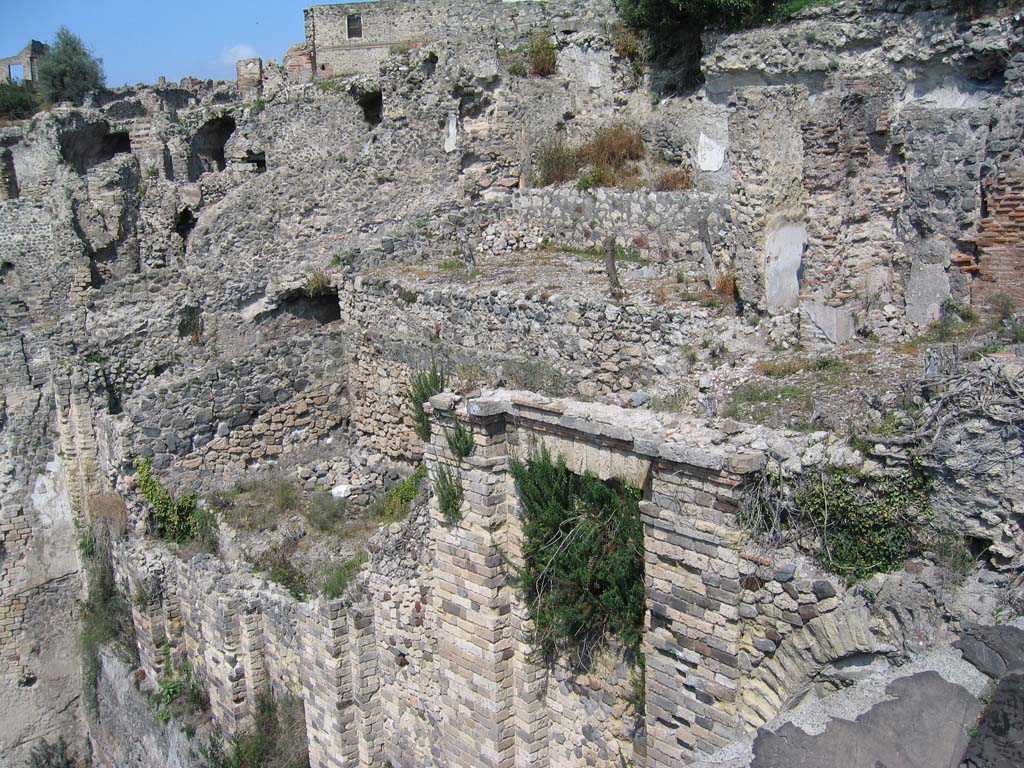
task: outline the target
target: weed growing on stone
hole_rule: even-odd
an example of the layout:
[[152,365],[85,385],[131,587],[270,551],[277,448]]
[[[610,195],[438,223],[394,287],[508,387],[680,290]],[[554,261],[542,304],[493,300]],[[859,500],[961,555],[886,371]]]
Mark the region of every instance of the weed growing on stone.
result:
[[304,286],[305,293],[311,298],[315,298],[324,296],[331,292],[330,276],[323,270],[318,269],[311,272],[307,277]]
[[990,298],[990,307],[994,317],[994,328],[1002,337],[1006,338],[1012,343],[1024,343],[1024,324],[1018,311],[1017,306],[1012,297],[1005,293],[997,293]]
[[531,75],[541,77],[546,77],[555,73],[557,66],[557,51],[553,42],[548,34],[543,31],[537,31],[529,39],[526,52]]
[[465,426],[460,420],[456,419],[452,430],[445,430],[446,441],[451,451],[456,458],[460,460],[464,459],[470,455],[474,448],[474,437],[472,431]]
[[179,544],[195,540],[215,547],[216,539],[212,517],[198,507],[196,494],[192,492],[187,493],[179,498],[175,498],[153,475],[151,458],[138,458],[135,462],[135,467],[138,474],[138,485],[140,493],[150,506],[150,528],[157,537]]
[[410,511],[410,506],[419,494],[421,485],[427,474],[426,465],[420,464],[414,472],[407,478],[398,483],[386,494],[375,502],[370,509],[370,516],[378,522],[385,524],[397,522],[406,518]]
[[810,405],[811,397],[809,393],[799,386],[790,386],[774,387],[755,382],[747,382],[735,387],[729,405],[720,413],[723,417],[746,421],[757,421],[758,406],[772,406],[785,402],[796,402],[800,405],[805,407]]
[[843,577],[850,584],[864,580],[874,574],[890,572],[901,567],[908,558],[919,553],[930,551],[955,574],[964,577],[973,565],[973,559],[962,540],[951,532],[935,525],[928,505],[931,482],[919,461],[913,461],[905,469],[878,477],[861,475],[853,471],[832,467],[807,473],[790,484],[783,483],[776,469],[765,470],[747,489],[737,520],[770,547],[792,541],[811,552],[822,566]]
[[449,379],[448,371],[434,360],[429,370],[412,373],[409,383],[409,397],[412,417],[416,434],[425,442],[430,439],[430,427],[429,418],[423,408],[424,404],[433,396],[443,391],[447,386]]
[[343,564],[330,568],[324,578],[322,590],[327,599],[335,599],[341,596],[353,578],[368,560],[368,555],[364,550],[357,555]]
[[348,510],[347,500],[336,498],[326,491],[318,491],[310,496],[307,503],[305,514],[306,519],[313,527],[322,532],[330,532],[335,530],[344,520]]
[[452,468],[445,464],[438,464],[434,482],[434,493],[438,501],[438,505],[442,516],[449,525],[455,525],[462,519],[461,506],[463,498],[463,490],[460,477],[457,468]]
[[276,698],[268,686],[257,692],[252,727],[238,735],[225,747],[221,734],[217,731],[211,734],[208,744],[200,748],[199,752],[205,768],[308,768],[309,763],[304,708],[301,700],[293,697]]
[[156,717],[161,722],[168,722],[172,717],[181,719],[207,711],[210,705],[205,687],[197,680],[190,664],[186,660],[175,666],[171,657],[170,646],[165,643],[162,648],[163,656],[163,674],[159,682],[157,692],[153,694],[153,702],[156,707]]
[[656,178],[652,186],[657,191],[679,191],[692,189],[694,185],[692,169],[685,167],[680,167],[663,172]]
[[643,529],[639,512],[640,490],[618,481],[604,482],[589,474],[577,475],[569,471],[563,458],[554,461],[544,447],[526,463],[514,458],[509,467],[515,479],[521,504],[523,564],[515,576],[534,623],[538,648],[550,659],[570,651],[582,662],[607,635],[616,635],[628,649],[637,649],[642,635],[644,610],[644,564]]
[[291,554],[286,548],[274,547],[253,561],[253,566],[258,570],[265,572],[270,580],[286,588],[296,600],[303,600],[308,592],[308,585],[305,575],[294,564]]
[[116,585],[111,558],[109,538],[106,532],[99,532],[96,537],[97,552],[87,570],[87,597],[81,607],[80,645],[82,662],[82,681],[84,702],[88,712],[95,714],[98,706],[97,690],[100,668],[99,649],[107,645],[120,656],[133,663],[137,662],[134,629],[130,609],[124,596]]
[[537,181],[542,186],[576,180],[578,189],[585,190],[597,187],[635,185],[633,181],[639,172],[634,163],[645,158],[646,150],[642,135],[639,131],[622,124],[616,123],[597,130],[591,140],[575,148],[570,147],[560,140],[551,143],[541,148],[538,157]]
[[54,743],[43,738],[31,751],[27,768],[77,768],[80,764],[74,754],[69,752],[69,747],[64,737],[60,736]]
[[540,393],[550,397],[562,397],[570,395],[574,388],[572,380],[549,364],[531,360],[512,360],[505,363],[502,368],[507,386],[513,389],[522,389]]

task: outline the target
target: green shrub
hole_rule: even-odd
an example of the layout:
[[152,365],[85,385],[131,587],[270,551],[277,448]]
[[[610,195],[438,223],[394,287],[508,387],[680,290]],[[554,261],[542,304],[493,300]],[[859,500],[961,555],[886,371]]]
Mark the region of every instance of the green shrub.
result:
[[270,580],[286,588],[296,600],[304,600],[308,590],[307,580],[303,572],[294,565],[292,553],[284,548],[274,547],[253,561],[254,568],[265,572]]
[[455,419],[453,429],[451,430],[445,430],[446,441],[450,450],[457,459],[461,460],[466,458],[473,452],[475,441],[472,431],[465,426],[459,419]]
[[549,34],[543,31],[537,31],[531,36],[527,45],[527,58],[529,65],[530,73],[535,76],[546,77],[555,73],[557,65],[557,51]]
[[455,525],[462,519],[461,506],[463,498],[463,490],[460,477],[457,468],[452,468],[445,464],[439,464],[436,470],[434,485],[434,492],[437,499],[440,512],[442,516],[449,525]]
[[152,696],[157,709],[156,714],[159,722],[167,722],[172,718],[184,718],[209,710],[209,700],[205,689],[195,676],[192,668],[186,659],[176,667],[172,660],[169,645],[163,644],[163,669],[157,692]]
[[906,469],[880,477],[861,476],[854,472],[833,467],[808,473],[800,477],[792,487],[786,489],[776,473],[764,472],[748,489],[737,520],[773,546],[790,537],[809,549],[822,566],[838,574],[851,584],[877,574],[899,569],[908,557],[923,550],[935,531],[928,505],[931,483],[920,463],[915,461]]
[[86,559],[94,559],[97,553],[97,546],[96,535],[94,531],[91,527],[80,527],[76,519],[77,539],[78,549],[81,556]]
[[212,517],[198,507],[197,496],[192,491],[177,499],[157,481],[152,472],[152,463],[150,458],[138,458],[135,462],[135,467],[138,474],[138,485],[141,495],[151,506],[150,525],[153,533],[160,538],[180,544],[192,540],[199,540],[203,543],[212,545],[215,541],[215,533]]
[[293,482],[286,479],[279,479],[272,482],[270,486],[270,498],[273,510],[279,514],[284,514],[295,511],[299,503],[300,497],[298,490]]
[[345,499],[336,498],[326,491],[320,491],[313,494],[309,499],[305,515],[309,523],[317,530],[327,532],[335,530],[344,519],[346,515],[348,506]]
[[600,166],[587,165],[580,169],[576,182],[576,188],[580,191],[586,191],[595,188],[613,186],[615,181],[614,177],[604,168]]
[[304,710],[301,700],[291,697],[286,697],[278,701],[268,687],[257,692],[253,726],[234,738],[226,750],[219,731],[212,732],[207,745],[198,749],[205,768],[308,768],[309,762]]
[[35,746],[31,750],[28,764],[28,768],[78,768],[79,762],[73,755],[68,752],[69,748],[63,736],[52,743],[44,738]]
[[0,119],[7,120],[16,120],[30,118],[39,108],[38,97],[32,86],[27,83],[18,83],[6,82],[0,84]]
[[58,29],[55,40],[50,46],[48,53],[39,60],[38,67],[38,81],[44,97],[52,103],[69,101],[79,105],[88,94],[104,86],[105,82],[101,60],[94,57],[81,40],[63,26]]
[[341,596],[352,579],[369,559],[366,551],[361,551],[358,555],[342,564],[330,569],[325,576],[323,586],[323,594],[329,599],[334,599]]
[[580,165],[574,152],[563,141],[558,140],[541,148],[538,154],[537,163],[537,182],[542,186],[567,182],[576,178]]
[[640,491],[619,481],[603,482],[588,473],[581,476],[569,471],[562,457],[555,463],[545,447],[526,464],[514,458],[509,468],[516,481],[521,505],[523,565],[515,577],[534,624],[538,646],[550,659],[564,651],[574,651],[583,659],[595,645],[609,634],[617,636],[629,649],[636,649],[641,641],[645,605],[643,528],[639,512]]
[[97,551],[87,570],[87,587],[86,598],[81,607],[80,618],[80,648],[81,652],[83,697],[87,711],[94,714],[97,710],[97,687],[100,669],[99,649],[103,646],[109,646],[121,657],[134,663],[136,651],[134,627],[129,606],[125,597],[116,585],[111,558],[108,533],[97,533],[96,542]]
[[432,361],[430,369],[426,371],[418,371],[411,376],[409,384],[409,398],[414,426],[414,430],[423,442],[427,442],[430,438],[430,427],[429,418],[423,406],[431,397],[443,391],[447,386],[449,379],[449,375],[446,369],[438,365],[436,361]]
[[457,259],[446,259],[441,261],[438,265],[441,270],[447,271],[461,269],[465,267],[465,263]]
[[508,63],[507,68],[509,74],[518,77],[524,77],[530,73],[525,61],[518,57],[513,59]]
[[393,488],[375,503],[371,509],[371,516],[378,521],[385,524],[396,522],[407,517],[410,511],[410,506],[417,496],[421,485],[427,474],[426,466],[421,463],[410,476],[396,484]]
[[1024,323],[1020,318],[1016,302],[1007,293],[996,293],[990,299],[990,308],[994,316],[995,330],[1012,343],[1024,343]]
[[315,298],[327,295],[331,292],[331,282],[330,277],[323,269],[317,269],[308,274],[304,286],[305,293],[311,298]]

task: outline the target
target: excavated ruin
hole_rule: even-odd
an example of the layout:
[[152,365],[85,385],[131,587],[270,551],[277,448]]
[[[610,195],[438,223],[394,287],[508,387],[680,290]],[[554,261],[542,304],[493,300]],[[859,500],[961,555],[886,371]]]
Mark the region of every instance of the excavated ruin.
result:
[[[783,23],[703,37],[698,85],[688,65],[648,62],[626,44],[607,0],[379,2],[307,8],[304,40],[277,61],[239,61],[237,82],[183,82],[107,92],[0,130],[0,768],[26,765],[33,747],[61,739],[95,766],[209,768],[276,714],[275,736],[316,768],[363,766],[758,766],[1020,766],[1024,661],[1024,347],[1024,21],[1013,7],[874,0],[808,6]],[[586,643],[551,643],[529,580],[533,513],[521,474],[546,455],[579,487],[631,517],[637,631],[584,632]],[[554,72],[534,75],[524,57],[538,34],[554,48]],[[605,169],[595,144],[611,135],[631,144]],[[874,537],[868,556],[846,552],[856,527]]]

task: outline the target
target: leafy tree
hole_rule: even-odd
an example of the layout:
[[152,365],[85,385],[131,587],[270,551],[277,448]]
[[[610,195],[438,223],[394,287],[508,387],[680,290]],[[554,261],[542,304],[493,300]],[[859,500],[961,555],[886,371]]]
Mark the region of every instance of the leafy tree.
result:
[[31,117],[38,108],[37,97],[31,86],[25,83],[8,83],[0,83],[0,119],[9,119],[13,120]]
[[84,44],[81,39],[72,33],[65,27],[61,27],[57,32],[55,40],[50,46],[48,53],[40,60],[38,67],[38,77],[43,95],[50,102],[70,101],[77,104],[81,103],[85,96],[105,85],[105,78],[102,66],[102,60],[95,57]]

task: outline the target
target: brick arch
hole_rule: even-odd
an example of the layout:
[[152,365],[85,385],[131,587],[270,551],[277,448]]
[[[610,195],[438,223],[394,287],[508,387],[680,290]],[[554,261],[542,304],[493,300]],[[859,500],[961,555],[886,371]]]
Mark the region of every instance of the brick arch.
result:
[[828,664],[860,653],[891,653],[897,650],[895,645],[875,633],[878,624],[867,607],[861,605],[845,610],[837,610],[812,619],[801,628],[788,635],[777,651],[752,671],[741,692],[738,711],[740,719],[749,727],[756,728],[766,723],[792,704],[796,696],[804,691],[817,674]]

